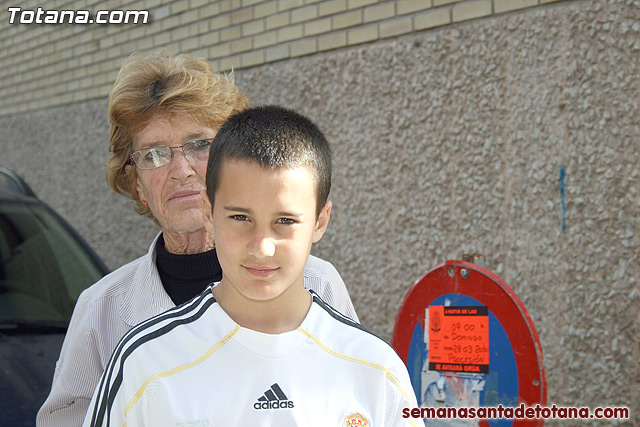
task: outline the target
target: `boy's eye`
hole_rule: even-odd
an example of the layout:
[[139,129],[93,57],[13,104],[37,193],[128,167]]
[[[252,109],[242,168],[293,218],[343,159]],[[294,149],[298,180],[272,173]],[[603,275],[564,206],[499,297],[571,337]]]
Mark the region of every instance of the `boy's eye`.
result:
[[233,215],[229,218],[236,220],[237,221],[248,221],[248,217],[245,215],[237,214],[239,215]]
[[281,224],[287,225],[291,225],[296,223],[296,221],[290,218],[281,218],[277,220],[276,223]]

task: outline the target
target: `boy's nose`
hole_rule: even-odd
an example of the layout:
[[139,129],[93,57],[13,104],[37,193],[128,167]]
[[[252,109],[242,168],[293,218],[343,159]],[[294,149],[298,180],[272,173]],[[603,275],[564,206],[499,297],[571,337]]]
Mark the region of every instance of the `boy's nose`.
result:
[[249,248],[249,254],[257,258],[264,258],[273,256],[275,253],[275,243],[272,237],[263,234],[254,237],[251,244]]

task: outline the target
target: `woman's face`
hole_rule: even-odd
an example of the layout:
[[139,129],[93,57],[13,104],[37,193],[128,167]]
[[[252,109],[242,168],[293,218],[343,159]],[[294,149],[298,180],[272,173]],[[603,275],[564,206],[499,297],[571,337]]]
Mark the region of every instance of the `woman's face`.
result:
[[[207,160],[188,160],[180,148],[173,150],[173,158],[169,164],[152,169],[137,169],[137,189],[140,199],[147,203],[153,214],[160,224],[164,233],[181,235],[203,231],[203,224],[201,191],[206,190],[206,180]],[[179,147],[192,140],[213,138],[216,133],[213,129],[199,125],[186,116],[161,116],[154,119],[144,128],[134,135],[133,151],[160,146]]]

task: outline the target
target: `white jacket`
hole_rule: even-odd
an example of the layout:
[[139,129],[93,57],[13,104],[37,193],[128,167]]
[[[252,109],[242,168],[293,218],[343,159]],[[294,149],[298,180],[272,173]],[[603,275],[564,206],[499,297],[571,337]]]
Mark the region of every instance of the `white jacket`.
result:
[[[175,306],[163,287],[155,262],[158,235],[152,243],[147,254],[123,266],[106,276],[83,292],[77,301],[55,370],[51,392],[37,414],[36,427],[77,427],[81,426],[93,393],[114,349],[122,336],[137,324]],[[304,286],[312,289],[337,310],[356,321],[358,319],[342,278],[332,264],[310,255],[304,271]]]

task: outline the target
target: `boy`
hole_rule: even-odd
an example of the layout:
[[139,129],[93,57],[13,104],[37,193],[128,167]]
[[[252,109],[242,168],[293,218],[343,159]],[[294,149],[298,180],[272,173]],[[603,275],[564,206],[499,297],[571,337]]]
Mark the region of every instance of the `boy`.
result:
[[402,410],[417,405],[405,366],[389,345],[336,312],[313,293],[303,288],[303,270],[312,245],[322,237],[328,225],[332,205],[328,198],[331,181],[331,150],[321,131],[306,118],[281,107],[269,106],[250,109],[231,117],[217,134],[211,148],[207,173],[207,191],[211,204],[204,207],[205,217],[211,217],[217,252],[223,272],[222,280],[193,300],[139,325],[126,335],[116,349],[96,391],[85,420],[85,426],[310,426],[386,426],[409,425],[416,420],[402,418]]

